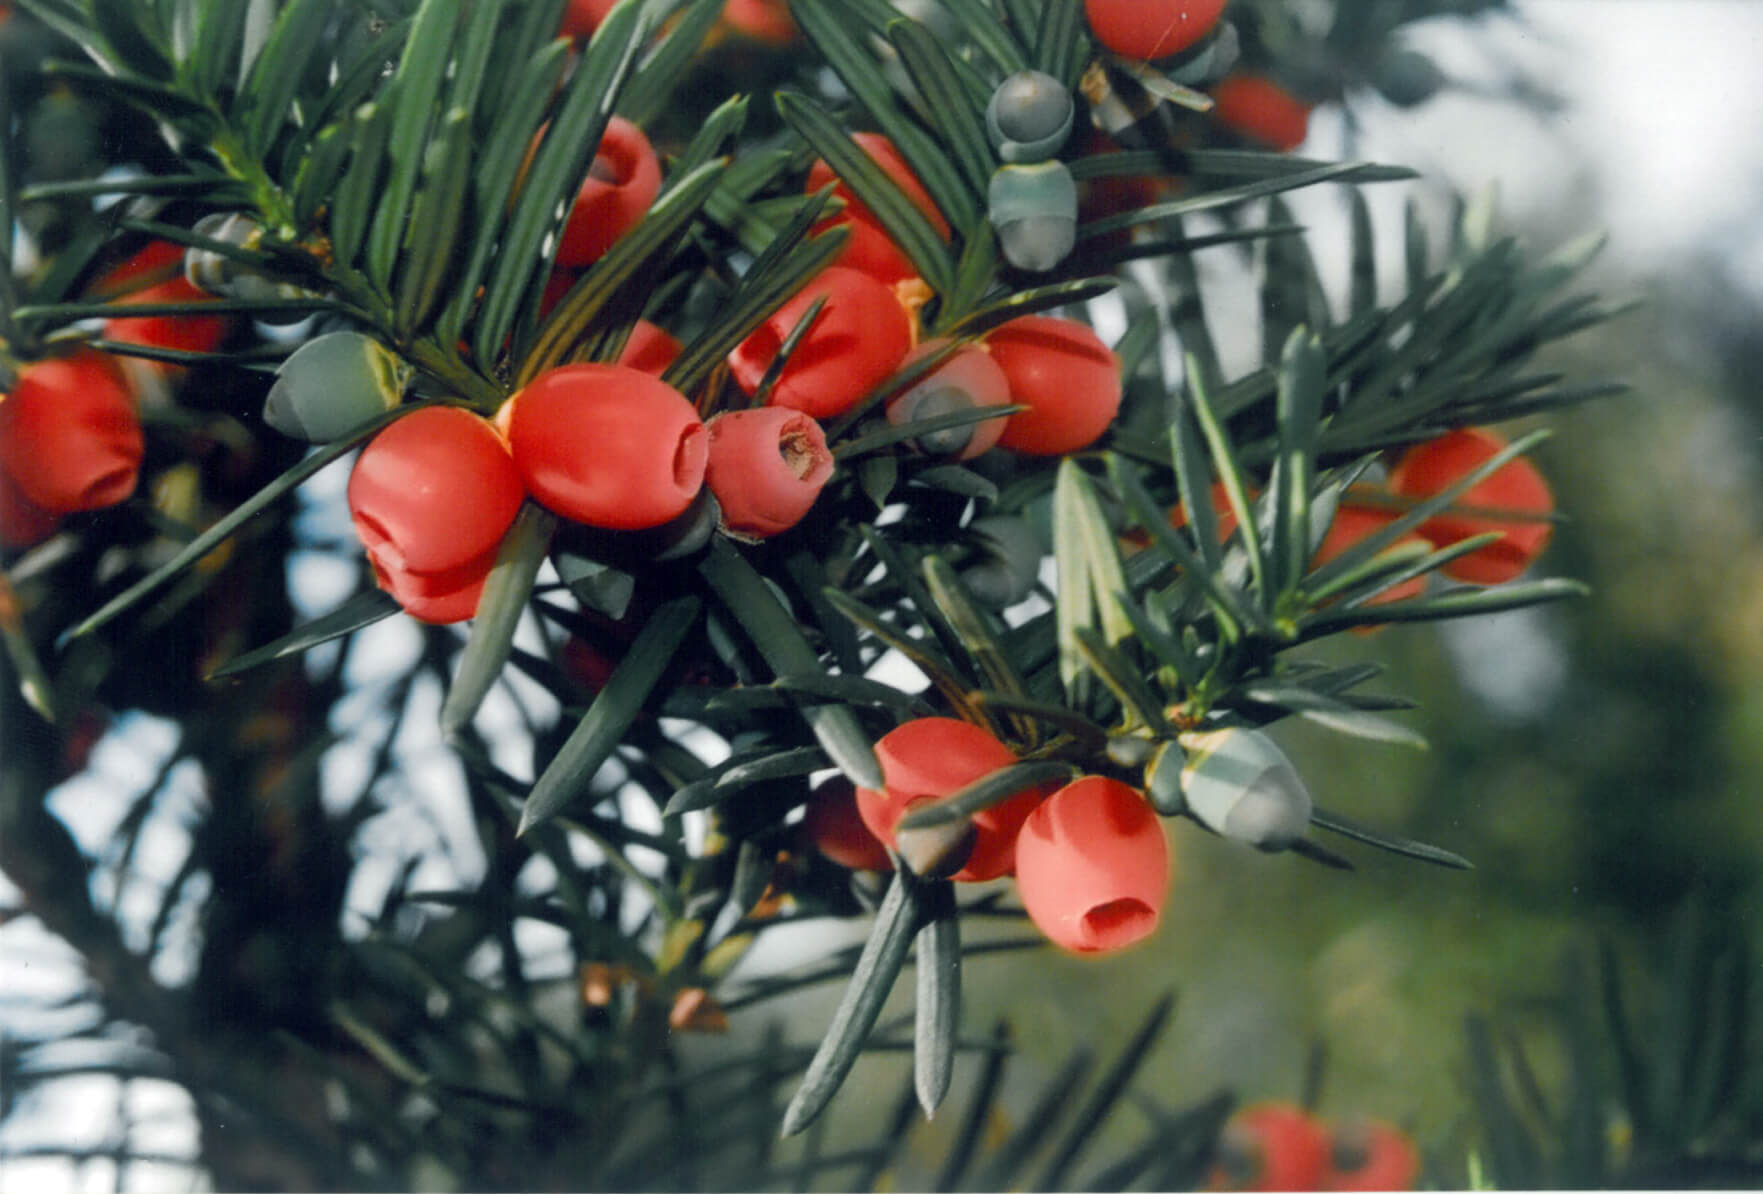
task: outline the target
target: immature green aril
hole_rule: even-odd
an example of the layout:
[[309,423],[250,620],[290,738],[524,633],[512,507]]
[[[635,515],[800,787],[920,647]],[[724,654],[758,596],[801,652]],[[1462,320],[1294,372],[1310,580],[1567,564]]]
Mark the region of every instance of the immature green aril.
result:
[[996,232],[1003,255],[1016,268],[1036,272],[1050,271],[1068,256],[1076,242],[1078,198],[1074,179],[1064,164],[1056,160],[1030,164],[1003,166],[992,174],[988,190],[988,216]]
[[960,570],[959,575],[970,595],[982,604],[995,609],[1009,608],[1033,593],[1043,556],[1040,542],[1032,526],[1023,519],[1011,516],[989,516],[974,520],[968,529],[982,547],[974,561]]
[[1157,746],[1144,770],[1146,798],[1152,808],[1161,816],[1177,816],[1187,809],[1184,793],[1186,754],[1178,742],[1166,741]]
[[[184,267],[186,281],[210,295],[247,301],[287,300],[313,297],[314,293],[290,281],[273,277],[251,265],[210,249],[191,247],[185,251]],[[239,213],[212,213],[195,222],[193,231],[212,240],[245,248],[255,248],[261,238],[263,228],[252,217]],[[273,324],[295,323],[308,316],[304,311],[265,312],[255,316],[263,322]]]
[[1041,71],[1025,70],[1008,76],[995,90],[986,108],[986,125],[988,136],[1006,163],[1035,163],[1054,158],[1071,133],[1075,108],[1071,94],[1057,79]]
[[1220,834],[1271,853],[1288,848],[1305,835],[1314,805],[1305,784],[1283,752],[1266,735],[1252,729],[1228,728],[1214,731],[1183,734],[1181,744],[1188,754],[1180,782],[1187,813]]
[[343,437],[370,419],[398,405],[411,373],[410,365],[369,337],[348,330],[324,334],[304,344],[281,363],[262,412],[266,423],[285,435],[315,443],[327,443]]

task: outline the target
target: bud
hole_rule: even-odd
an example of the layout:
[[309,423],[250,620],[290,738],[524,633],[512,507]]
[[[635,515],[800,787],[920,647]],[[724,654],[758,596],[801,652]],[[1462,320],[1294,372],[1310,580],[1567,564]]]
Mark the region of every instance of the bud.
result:
[[1252,729],[1228,728],[1209,732],[1184,734],[1181,743],[1188,753],[1180,784],[1187,812],[1219,835],[1271,852],[1282,851],[1304,836],[1312,813],[1312,800],[1304,783],[1283,752],[1264,734]]
[[988,217],[996,230],[1003,255],[1014,267],[1039,273],[1051,270],[1067,257],[1076,244],[1077,210],[1077,186],[1067,166],[1056,160],[1024,165],[1006,165],[993,173],[988,190]]
[[302,345],[279,365],[263,411],[265,422],[288,437],[324,444],[342,438],[361,424],[397,405],[413,370],[403,360],[371,338],[349,330],[324,334]]
[[1026,70],[1009,75],[995,90],[986,108],[986,125],[988,136],[1006,163],[1032,163],[1045,161],[1055,156],[1069,137],[1073,124],[1075,108],[1070,92],[1053,77],[1040,71]]
[[[285,279],[277,279],[250,265],[212,250],[192,247],[185,251],[184,264],[185,278],[190,284],[207,293],[225,298],[259,302],[313,297],[313,292]],[[240,213],[212,213],[196,221],[192,231],[210,239],[245,248],[256,248],[264,230],[253,217]],[[306,318],[306,312],[270,312],[256,317],[269,324],[292,324]]]

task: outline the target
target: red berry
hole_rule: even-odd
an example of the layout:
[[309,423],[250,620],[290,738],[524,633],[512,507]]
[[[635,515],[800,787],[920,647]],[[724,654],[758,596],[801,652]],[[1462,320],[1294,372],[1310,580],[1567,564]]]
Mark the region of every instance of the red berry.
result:
[[647,319],[640,319],[634,325],[615,363],[658,376],[677,358],[682,350],[681,342],[667,331]]
[[[109,289],[163,273],[164,279],[117,298],[118,305],[177,303],[209,301],[213,297],[185,279],[182,266],[184,254],[182,247],[167,241],[155,241],[110,272],[98,288]],[[105,320],[104,338],[130,344],[195,352],[213,352],[227,336],[231,322],[228,316],[116,316]]]
[[795,38],[797,29],[784,0],[727,0],[721,18],[725,25],[752,39],[774,45],[786,45]]
[[619,364],[583,364],[557,367],[541,375],[507,402],[499,415],[521,480],[530,494],[545,507],[570,520],[606,529],[635,530],[662,525],[683,513],[701,488],[708,453],[705,427],[683,394],[650,374]]
[[1332,1146],[1328,1164],[1319,1188],[1330,1191],[1415,1190],[1421,1168],[1420,1154],[1413,1141],[1394,1125],[1379,1120],[1355,1120],[1335,1127],[1332,1133]]
[[1306,140],[1310,108],[1273,80],[1257,75],[1238,72],[1223,79],[1212,90],[1215,118],[1222,124],[1249,139],[1283,152],[1295,149]]
[[1111,952],[1140,941],[1155,931],[1171,880],[1170,852],[1161,822],[1136,790],[1114,779],[1091,776],[1069,783],[1042,802],[1024,822],[1016,843],[1016,872],[1020,897],[1033,922],[1057,946],[1080,953]]
[[1109,50],[1128,58],[1152,60],[1177,54],[1195,45],[1210,33],[1217,24],[1227,0],[1085,0],[1086,13],[1091,30],[1098,41]]
[[[989,732],[966,721],[936,716],[907,722],[882,737],[874,746],[884,779],[883,790],[856,789],[859,813],[876,838],[894,846],[898,823],[914,804],[947,796],[976,780],[1016,761],[1016,756]],[[1046,793],[1039,787],[1015,795],[972,816],[975,834],[971,852],[963,866],[949,877],[959,881],[985,881],[1013,872],[1017,831]]]
[[[1010,403],[1009,382],[984,347],[972,346],[958,350],[888,403],[885,416],[894,425],[948,413],[963,407],[1003,406]],[[1002,417],[930,434],[931,444],[922,435],[917,442],[927,452],[951,455],[962,461],[973,459],[995,445],[1003,433],[1008,419]],[[946,341],[936,340],[919,345],[902,363],[902,368],[938,350]]]
[[352,518],[379,581],[409,613],[427,622],[454,622],[473,616],[482,586],[502,540],[525,496],[506,445],[489,422],[458,407],[433,407],[411,412],[377,434],[360,453],[346,492]]
[[803,822],[804,833],[820,853],[841,866],[854,870],[892,871],[894,865],[885,847],[860,816],[853,785],[842,777],[834,777],[818,785],[809,796]]
[[818,298],[826,298],[819,315],[780,372],[769,403],[801,411],[822,420],[844,412],[895,370],[911,347],[911,319],[889,286],[866,273],[835,266],[821,272],[741,343],[728,357],[731,375],[744,392],[752,396],[784,342]]
[[[1326,563],[1366,538],[1378,532],[1397,517],[1397,510],[1355,505],[1344,499],[1337,508],[1335,517],[1317,550],[1312,562],[1312,568]],[[1367,600],[1365,604],[1380,604],[1416,597],[1425,591],[1426,583],[1425,576],[1417,576],[1382,591]],[[1401,538],[1393,546],[1424,541],[1418,534],[1410,534]]]
[[708,423],[709,446],[705,482],[716,496],[724,529],[745,537],[764,538],[794,527],[808,512],[835,468],[820,425],[810,416],[785,407],[772,406],[725,412]]
[[145,445],[134,402],[114,359],[92,350],[80,350],[68,356],[40,361],[23,368],[10,394],[0,398],[0,470],[8,474],[22,496],[48,514],[59,515],[111,506],[126,499],[135,489]]
[[[916,276],[918,271],[890,238],[872,211],[858,200],[824,160],[817,160],[809,170],[805,190],[811,193],[830,183],[835,183],[834,195],[845,202],[845,209],[819,223],[816,230],[850,224],[851,235],[835,264],[846,268],[860,270],[889,284]],[[950,228],[939,209],[889,139],[877,133],[859,132],[852,137],[921,211],[944,240],[950,239]]]
[[1220,1137],[1217,1160],[1207,1185],[1214,1190],[1267,1191],[1313,1191],[1321,1188],[1322,1178],[1329,1164],[1330,1142],[1326,1129],[1300,1106],[1281,1102],[1266,1102],[1246,1107],[1232,1116]]
[[560,35],[581,39],[586,39],[597,29],[616,4],[618,0],[569,0],[560,25]]
[[1010,417],[999,441],[1005,447],[1032,455],[1060,455],[1086,448],[1104,433],[1117,413],[1122,397],[1122,378],[1117,358],[1088,325],[1072,320],[1032,314],[1010,321],[991,333],[986,342],[993,359],[1009,382],[1011,402],[1030,407]]
[[642,219],[654,202],[661,186],[660,164],[650,142],[640,128],[624,117],[612,116],[588,172],[579,189],[561,235],[556,260],[561,267],[578,268],[599,260],[615,241]]
[[[1555,505],[1547,483],[1529,460],[1517,457],[1465,492],[1453,505],[1473,512],[1440,514],[1421,523],[1417,533],[1440,548],[1483,533],[1500,532],[1502,539],[1444,565],[1444,574],[1475,585],[1494,585],[1516,578],[1541,554],[1551,537],[1552,526],[1546,519]],[[1391,470],[1387,487],[1398,496],[1423,500],[1447,489],[1502,450],[1506,440],[1485,428],[1462,428],[1409,448]]]

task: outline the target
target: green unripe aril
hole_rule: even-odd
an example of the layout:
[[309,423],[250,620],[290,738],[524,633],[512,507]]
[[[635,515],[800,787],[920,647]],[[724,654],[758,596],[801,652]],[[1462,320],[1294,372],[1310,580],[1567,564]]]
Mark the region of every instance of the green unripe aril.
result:
[[1056,160],[1029,165],[1008,165],[994,172],[988,190],[988,216],[997,234],[1004,257],[1016,268],[1043,273],[1056,267],[1075,247],[1077,219],[1077,193],[1074,179],[1064,164]]
[[1070,92],[1055,78],[1040,71],[1024,70],[1007,77],[993,93],[986,110],[986,125],[989,138],[1006,163],[1029,163],[1045,161],[1055,156],[1069,137],[1073,124],[1075,106]]
[[1182,746],[1188,751],[1181,786],[1188,813],[1221,835],[1271,853],[1287,849],[1306,834],[1313,807],[1309,792],[1287,757],[1266,735],[1251,729],[1231,728],[1183,735]]
[[370,419],[397,405],[412,372],[409,365],[369,337],[349,330],[325,334],[305,343],[281,363],[264,407],[264,421],[285,435],[315,443],[326,443],[342,438]]

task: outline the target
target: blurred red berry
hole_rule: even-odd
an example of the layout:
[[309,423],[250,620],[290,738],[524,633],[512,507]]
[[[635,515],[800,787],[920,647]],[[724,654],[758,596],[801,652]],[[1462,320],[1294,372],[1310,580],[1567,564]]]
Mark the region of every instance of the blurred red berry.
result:
[[1005,447],[1031,455],[1060,455],[1086,448],[1106,431],[1118,410],[1122,396],[1122,379],[1118,359],[1087,324],[1062,318],[1032,314],[1010,321],[991,333],[985,344],[1009,383],[1011,402],[1030,408],[1010,416],[999,442]]
[[1057,946],[1080,953],[1111,952],[1140,941],[1155,931],[1170,886],[1170,853],[1161,822],[1138,791],[1115,779],[1091,776],[1069,783],[1042,802],[1025,820],[1016,843],[1016,871],[1019,895],[1034,924]]
[[1242,1108],[1231,1117],[1219,1139],[1217,1158],[1208,1183],[1209,1189],[1244,1191],[1318,1191],[1329,1163],[1331,1142],[1324,1126],[1299,1106],[1282,1102],[1265,1102]]
[[722,21],[728,27],[752,39],[773,45],[786,45],[796,37],[797,29],[784,0],[727,0],[722,13]]
[[[116,295],[115,302],[122,305],[211,302],[214,297],[188,281],[183,272],[184,248],[169,241],[155,241],[107,274],[96,289],[102,292],[127,291]],[[103,335],[107,339],[131,344],[193,352],[212,352],[226,339],[232,319],[224,315],[118,316],[106,319]],[[125,288],[145,280],[148,284],[129,291]]]
[[1227,0],[1086,0],[1085,7],[1090,28],[1096,39],[1109,50],[1128,58],[1151,60],[1175,55],[1197,44],[1215,29]]
[[1420,1175],[1421,1159],[1418,1149],[1410,1137],[1392,1124],[1377,1120],[1359,1119],[1335,1125],[1331,1133],[1332,1145],[1329,1162],[1319,1188],[1330,1191],[1378,1191],[1415,1189]]
[[[830,183],[835,183],[834,195],[846,203],[843,210],[817,224],[817,230],[849,224],[852,234],[834,265],[859,270],[890,284],[917,275],[917,270],[900,248],[896,246],[872,211],[859,201],[824,160],[817,160],[808,173],[805,189],[809,194]],[[923,213],[944,241],[952,235],[947,221],[890,140],[878,133],[861,132],[853,134],[854,140]]]
[[886,848],[870,829],[860,814],[853,785],[842,777],[833,777],[816,786],[810,794],[805,810],[803,830],[808,839],[819,852],[835,863],[852,870],[892,871],[893,863]]
[[[1338,506],[1335,517],[1312,559],[1312,568],[1324,564],[1385,527],[1399,515],[1396,510],[1350,504],[1350,492]],[[1366,604],[1380,604],[1416,597],[1424,592],[1426,584],[1425,576],[1416,576],[1382,591],[1367,600]],[[1415,533],[1399,538],[1393,546],[1426,541]]]
[[[933,716],[908,722],[885,734],[874,747],[885,780],[882,790],[856,788],[857,805],[864,822],[878,839],[894,847],[899,822],[915,804],[947,796],[977,779],[1017,761],[1010,749],[981,727],[957,719]],[[1023,822],[1046,795],[1043,789],[1034,787],[973,815],[973,846],[963,865],[949,877],[959,881],[985,881],[1013,872],[1017,834]]]
[[594,32],[619,0],[569,0],[560,24],[559,34],[585,40]]
[[582,363],[562,366],[545,372],[507,401],[499,414],[518,473],[528,492],[549,510],[573,521],[606,529],[633,530],[659,526],[683,513],[701,488],[707,457],[706,429],[688,399],[653,375],[623,365]]
[[682,350],[681,342],[667,331],[647,319],[639,319],[634,325],[617,359],[617,364],[658,376],[677,358]]
[[[1444,565],[1443,572],[1457,580],[1480,585],[1494,585],[1516,578],[1544,551],[1553,531],[1547,517],[1555,507],[1548,484],[1530,461],[1522,457],[1512,460],[1466,491],[1452,506],[1465,512],[1446,512],[1424,521],[1417,533],[1442,548],[1475,535],[1498,531],[1503,538]],[[1418,500],[1432,497],[1453,485],[1505,448],[1506,440],[1486,428],[1462,428],[1406,449],[1389,473],[1388,489],[1401,497]]]
[[723,529],[745,536],[763,539],[795,526],[810,510],[835,468],[820,425],[811,416],[785,407],[769,406],[724,412],[708,423],[709,445],[705,481],[718,501]]
[[1310,107],[1273,80],[1256,74],[1237,73],[1228,76],[1213,87],[1211,93],[1215,106],[1212,114],[1221,124],[1254,142],[1284,152],[1296,149],[1307,138]]
[[558,265],[577,269],[598,260],[613,244],[643,218],[658,196],[662,180],[659,162],[648,138],[638,126],[623,117],[611,117],[562,230],[556,258]]
[[501,437],[487,421],[458,407],[432,407],[412,412],[380,431],[362,451],[351,474],[346,496],[353,521],[379,582],[413,616],[433,623],[455,622],[470,617],[501,542],[525,497],[516,468]]
[[769,404],[796,409],[822,420],[844,412],[896,369],[911,347],[911,319],[889,286],[864,272],[835,266],[822,271],[729,354],[730,373],[743,391],[752,396],[784,342],[818,298],[826,300],[815,322],[801,339],[779,373]]
[[26,497],[4,469],[0,469],[0,549],[19,549],[33,546],[51,537],[60,526],[61,516],[43,508]]
[[114,359],[101,353],[83,348],[68,356],[41,360],[22,368],[10,394],[0,397],[0,470],[7,474],[21,496],[48,514],[58,515],[107,507],[123,501],[134,492],[144,451],[144,440],[134,400]]

